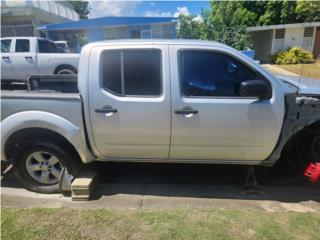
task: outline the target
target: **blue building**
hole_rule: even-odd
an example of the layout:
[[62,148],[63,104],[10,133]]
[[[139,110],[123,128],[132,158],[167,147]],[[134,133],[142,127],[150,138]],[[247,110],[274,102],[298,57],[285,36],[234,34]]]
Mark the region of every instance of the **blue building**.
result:
[[70,47],[73,52],[79,52],[82,46],[87,43],[96,41],[116,39],[130,39],[143,38],[148,39],[152,38],[163,39],[169,39],[176,38],[176,29],[177,19],[170,17],[103,17],[101,18],[89,19],[77,21],[44,25],[38,28],[42,36],[55,41],[67,41]]

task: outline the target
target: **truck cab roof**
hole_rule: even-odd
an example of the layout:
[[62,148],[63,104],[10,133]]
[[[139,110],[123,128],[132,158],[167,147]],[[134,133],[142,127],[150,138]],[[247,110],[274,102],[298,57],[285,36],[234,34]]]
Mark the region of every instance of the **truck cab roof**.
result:
[[123,39],[119,40],[110,40],[93,42],[86,45],[86,46],[91,47],[103,45],[112,45],[117,44],[121,45],[128,44],[157,44],[178,45],[184,45],[209,46],[215,46],[226,47],[231,48],[226,45],[215,41],[198,40],[178,39]]

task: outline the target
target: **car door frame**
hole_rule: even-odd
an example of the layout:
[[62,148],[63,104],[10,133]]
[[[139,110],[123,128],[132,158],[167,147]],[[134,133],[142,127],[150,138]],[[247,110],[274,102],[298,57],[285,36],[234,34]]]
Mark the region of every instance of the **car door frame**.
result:
[[[89,60],[89,66],[87,73],[85,74],[87,78],[87,84],[85,92],[84,103],[86,124],[88,131],[88,139],[91,144],[92,150],[97,159],[104,161],[137,161],[141,162],[158,161],[167,161],[169,153],[170,145],[171,123],[171,104],[170,81],[169,51],[167,44],[138,43],[128,44],[114,44],[99,45],[92,48],[88,56]],[[165,102],[168,114],[168,153],[163,158],[153,157],[140,158],[132,157],[107,157],[99,151],[95,140],[93,131],[92,114],[95,114],[91,108],[90,101],[93,101],[89,93],[99,91],[103,94],[115,100],[115,101],[132,103],[137,102],[151,102],[149,103]],[[107,91],[103,87],[101,81],[100,57],[102,52],[106,50],[121,50],[124,49],[157,49],[161,50],[162,88],[162,95],[157,97],[139,96],[118,96]]]
[[[280,134],[283,122],[285,112],[284,99],[281,84],[270,74],[255,62],[236,50],[222,45],[194,45],[183,44],[179,45],[170,45],[169,51],[171,62],[171,81],[172,103],[172,131],[171,136],[170,161],[196,162],[197,163],[201,162],[210,163],[225,163],[256,164],[267,158],[274,148],[276,144]],[[174,143],[175,141],[175,117],[174,110],[184,107],[182,103],[190,104],[195,103],[217,104],[226,103],[231,103],[235,104],[240,102],[250,104],[254,104],[257,100],[257,98],[247,97],[218,97],[220,96],[212,97],[186,97],[182,95],[180,69],[179,62],[180,64],[179,53],[184,50],[207,51],[217,51],[231,56],[253,70],[259,73],[268,80],[271,85],[272,96],[267,101],[275,105],[274,109],[275,122],[277,129],[273,131],[274,135],[273,142],[269,144],[272,145],[270,153],[264,155],[263,159],[249,159],[243,160],[227,159],[214,159],[204,158],[192,159],[181,157],[183,158],[176,158],[174,153],[175,149]],[[186,150],[192,151],[189,145],[189,150],[186,146]],[[174,104],[178,103],[178,105]]]

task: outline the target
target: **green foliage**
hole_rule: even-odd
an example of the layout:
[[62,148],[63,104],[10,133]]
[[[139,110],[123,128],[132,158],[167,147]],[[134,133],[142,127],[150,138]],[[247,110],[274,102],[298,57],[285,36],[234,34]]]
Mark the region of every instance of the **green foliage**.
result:
[[307,63],[311,63],[315,62],[315,58],[314,60],[312,53],[309,51],[297,46],[295,46],[287,50],[284,50],[280,51],[272,57],[272,61],[277,64],[283,65],[284,64],[294,64],[303,63],[303,64]]
[[88,1],[78,0],[74,1],[67,1],[71,4],[72,4],[75,10],[79,15],[80,19],[87,19],[89,14],[91,10],[91,8]]
[[295,10],[295,11],[297,15],[297,20],[301,22],[313,22],[320,21],[320,1],[306,1],[298,0],[297,3]]
[[178,38],[195,39],[214,40],[228,45],[240,50],[251,48],[251,42],[249,34],[246,31],[246,25],[255,18],[255,14],[240,8],[241,2],[211,2],[211,10],[203,11],[201,15],[202,21],[195,20],[200,18],[192,14],[187,16],[183,15],[179,16],[179,26],[177,34]]
[[180,15],[179,18],[179,29],[177,33],[177,37],[179,38],[188,39],[205,39],[205,35],[204,37],[203,34],[205,31],[205,26],[203,22],[204,21],[199,21],[195,20],[195,17],[197,16],[189,15]]
[[307,22],[320,21],[320,1],[308,1],[304,0],[292,1],[287,0],[279,1],[219,1],[211,0],[210,4],[210,8],[202,12],[201,16],[203,20],[202,22],[194,21],[195,15],[181,16],[179,18],[178,38],[215,40],[229,45],[239,50],[250,48],[251,46],[250,36],[246,31],[246,27],[260,25],[286,24],[290,23]]

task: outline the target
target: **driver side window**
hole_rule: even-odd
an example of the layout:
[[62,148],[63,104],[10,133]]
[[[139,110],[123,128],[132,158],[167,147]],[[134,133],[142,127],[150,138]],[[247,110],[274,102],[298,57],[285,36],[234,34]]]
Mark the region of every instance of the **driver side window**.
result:
[[208,51],[185,50],[180,53],[180,81],[182,94],[187,97],[195,97],[199,96],[206,97],[213,97],[217,96],[222,97],[240,97],[239,90],[241,82],[250,80],[263,79],[262,76],[244,65],[237,60],[230,56],[220,52]]

